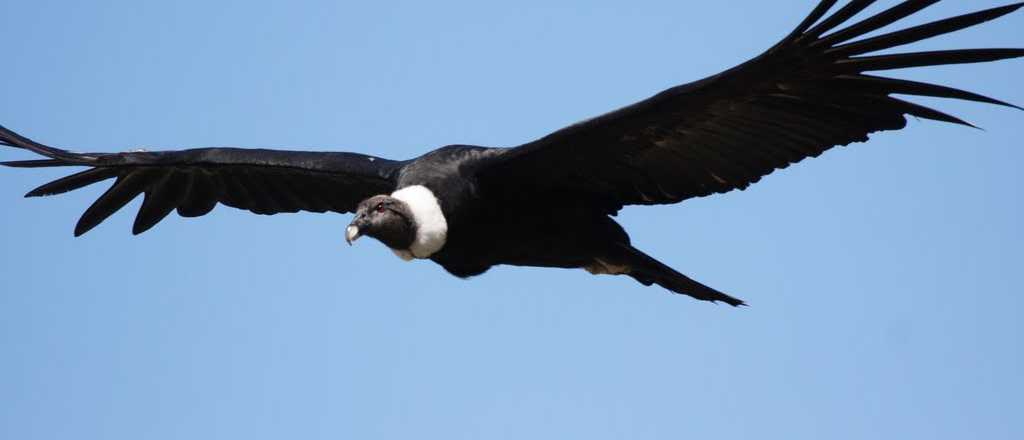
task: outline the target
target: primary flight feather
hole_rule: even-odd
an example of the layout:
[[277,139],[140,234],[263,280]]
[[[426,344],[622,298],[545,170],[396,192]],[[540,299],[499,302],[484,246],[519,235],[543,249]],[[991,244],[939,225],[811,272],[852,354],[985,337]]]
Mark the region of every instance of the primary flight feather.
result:
[[459,278],[477,275],[499,264],[586,269],[595,274],[620,274],[702,300],[741,305],[742,301],[699,283],[632,247],[627,233],[611,218],[626,205],[663,204],[745,188],[767,174],[834,147],[867,140],[870,133],[904,128],[907,115],[970,126],[967,122],[943,112],[893,97],[899,95],[951,98],[1015,107],[1011,104],[956,88],[882,76],[870,72],[905,68],[994,61],[1024,56],[1024,49],[970,49],[874,54],[992,20],[1022,8],[1022,2],[864,38],[939,1],[907,0],[868,18],[845,25],[875,1],[853,0],[829,14],[838,0],[824,0],[782,41],[748,62],[708,78],[669,89],[628,107],[568,127],[513,149],[451,144],[411,160],[395,161],[356,153],[304,152],[257,149],[213,148],[155,152],[76,153],[40,144],[0,126],[0,144],[29,150],[47,158],[1,163],[21,168],[79,166],[87,169],[41,186],[25,196],[55,195],[113,178],[115,183],[86,210],[75,227],[76,237],[89,231],[140,194],[145,198],[132,226],[135,234],[148,230],[173,211],[188,218],[207,214],[219,203],[261,214],[302,211],[356,213],[344,233],[349,244],[365,235],[381,241],[403,259],[431,259]]

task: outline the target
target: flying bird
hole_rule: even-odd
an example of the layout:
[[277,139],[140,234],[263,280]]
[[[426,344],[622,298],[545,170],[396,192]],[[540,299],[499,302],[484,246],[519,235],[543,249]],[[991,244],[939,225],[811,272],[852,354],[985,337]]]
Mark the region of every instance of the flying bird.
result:
[[642,283],[708,301],[721,301],[737,307],[745,302],[693,280],[632,246],[628,233],[612,218],[627,205],[671,204],[698,197],[744,189],[772,172],[835,147],[867,141],[870,133],[905,128],[907,115],[969,126],[967,122],[940,111],[893,97],[899,95],[951,98],[1020,108],[999,100],[955,88],[877,75],[874,71],[1002,60],[1024,56],[1024,49],[965,49],[881,54],[877,53],[984,23],[1020,9],[1023,2],[866,37],[938,2],[934,0],[908,0],[860,21],[847,24],[875,1],[852,0],[830,14],[838,0],[824,0],[788,35],[765,52],[736,67],[698,81],[667,89],[645,100],[562,129],[531,142],[511,148],[447,145],[410,160],[391,160],[358,153],[219,148],[111,153],[77,153],[41,144],[0,126],[0,144],[29,150],[46,158],[1,162],[8,167],[83,167],[87,169],[32,189],[25,197],[56,195],[113,178],[114,184],[84,211],[73,231],[76,237],[86,233],[141,194],[145,198],[134,220],[133,234],[146,232],[173,211],[184,217],[204,216],[219,204],[263,214],[305,211],[355,214],[343,234],[350,244],[364,236],[375,238],[404,260],[430,259],[457,277],[470,278],[498,265],[584,269],[594,274],[626,275]]

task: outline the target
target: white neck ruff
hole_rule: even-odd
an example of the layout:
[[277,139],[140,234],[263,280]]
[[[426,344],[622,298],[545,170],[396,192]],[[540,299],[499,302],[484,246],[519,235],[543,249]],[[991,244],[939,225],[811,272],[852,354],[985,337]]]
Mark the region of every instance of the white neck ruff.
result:
[[400,200],[408,205],[412,214],[416,229],[416,235],[413,243],[408,250],[413,257],[425,259],[441,249],[445,244],[447,236],[448,225],[437,199],[431,190],[421,185],[414,185],[402,188],[392,193],[391,197]]

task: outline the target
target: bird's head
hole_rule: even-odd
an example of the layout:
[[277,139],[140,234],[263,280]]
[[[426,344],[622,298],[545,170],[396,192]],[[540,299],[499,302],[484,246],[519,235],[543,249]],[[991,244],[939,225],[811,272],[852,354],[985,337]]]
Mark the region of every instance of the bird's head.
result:
[[364,200],[359,204],[354,218],[346,230],[346,240],[350,245],[363,235],[375,238],[390,248],[402,250],[408,249],[414,242],[416,234],[416,227],[411,210],[405,202],[387,195],[377,195]]

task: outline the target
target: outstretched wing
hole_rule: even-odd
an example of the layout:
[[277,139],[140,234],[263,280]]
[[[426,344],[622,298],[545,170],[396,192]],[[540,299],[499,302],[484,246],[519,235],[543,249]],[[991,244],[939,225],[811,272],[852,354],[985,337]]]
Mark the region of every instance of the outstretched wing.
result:
[[563,129],[531,143],[502,151],[480,170],[480,181],[496,189],[514,187],[519,194],[569,194],[588,199],[611,214],[628,204],[662,204],[744,188],[777,169],[817,155],[834,146],[866,141],[868,133],[904,128],[906,115],[966,125],[962,119],[890,96],[896,94],[951,98],[1010,106],[1004,102],[959,89],[866,74],[871,71],[1000,60],[1024,56],[1024,49],[972,49],[877,55],[869,54],[952,32],[1001,17],[1022,7],[1022,3],[976,12],[869,38],[857,39],[922,10],[939,0],[909,0],[843,29],[836,29],[875,1],[853,0],[823,20],[837,0],[825,0],[785,39],[761,55],[737,67],[696,82],[672,88],[636,104]]
[[139,195],[144,193],[144,201],[135,219],[133,233],[138,234],[146,231],[175,210],[183,217],[207,215],[218,203],[260,214],[306,211],[319,212],[353,212],[360,201],[375,194],[388,193],[394,189],[396,173],[404,163],[355,153],[286,151],[259,149],[211,148],[156,152],[94,153],[75,153],[42,145],[0,126],[0,144],[26,149],[47,157],[46,159],[4,162],[0,164],[15,167],[86,166],[90,169],[47,183],[29,192],[26,197],[60,194],[108,179],[116,179],[113,185],[86,210],[76,225],[75,235],[79,236],[93,228]]

